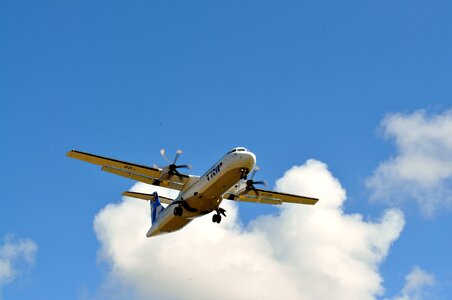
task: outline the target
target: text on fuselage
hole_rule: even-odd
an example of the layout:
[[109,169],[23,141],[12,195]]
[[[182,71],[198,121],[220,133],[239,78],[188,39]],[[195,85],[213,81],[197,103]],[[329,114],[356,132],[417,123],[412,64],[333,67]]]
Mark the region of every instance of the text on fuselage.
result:
[[221,171],[222,163],[221,161],[217,166],[213,168],[208,172],[206,176],[208,181],[214,177]]

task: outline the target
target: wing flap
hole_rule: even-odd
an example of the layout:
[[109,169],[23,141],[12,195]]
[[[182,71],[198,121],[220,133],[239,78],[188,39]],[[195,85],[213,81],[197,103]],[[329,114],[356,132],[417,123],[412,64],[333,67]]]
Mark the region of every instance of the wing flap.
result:
[[281,205],[282,201],[279,199],[271,198],[259,197],[255,195],[248,194],[244,194],[239,196],[235,196],[230,193],[228,193],[223,196],[224,200],[225,199],[236,201],[254,203],[259,203],[277,205]]
[[113,168],[109,166],[102,166],[101,170],[104,171],[117,175],[135,180],[146,183],[151,184],[154,180],[155,179],[151,178],[141,175],[119,169]]
[[279,199],[283,202],[300,204],[313,205],[317,203],[318,199],[309,197],[290,194],[286,193],[276,192],[258,189],[259,195],[261,197],[271,199]]
[[163,173],[162,169],[154,168],[142,165],[127,162],[105,157],[100,156],[75,150],[72,150],[66,153],[68,157],[80,160],[101,166],[101,170],[117,175],[145,183],[172,189],[181,190],[185,184],[191,178],[187,175],[183,174],[180,176],[172,176],[169,180],[166,175],[164,179],[160,179],[164,173]]
[[183,186],[183,184],[177,182],[165,181],[160,181],[157,179],[152,178],[138,174],[137,174],[119,169],[114,168],[107,166],[103,166],[101,171],[104,171],[117,175],[127,178],[128,178],[145,183],[153,185],[157,185],[163,187],[177,190],[181,190]]
[[[155,196],[151,194],[142,193],[127,191],[125,192],[123,192],[122,195],[125,196],[140,199],[148,201],[150,200],[154,200],[155,198]],[[158,196],[161,203],[170,204],[174,201],[173,199],[162,196]]]
[[284,202],[291,203],[313,205],[319,200],[314,198],[284,193],[270,191],[261,189],[257,189],[257,193],[252,190],[248,191],[243,194],[236,196],[231,193],[227,193],[222,197],[225,199],[244,202],[262,203],[267,204],[280,205]]
[[107,166],[125,170],[135,173],[145,175],[149,177],[158,178],[161,176],[162,172],[160,169],[150,167],[136,164],[109,158],[87,153],[75,150],[72,150],[67,153],[67,157],[78,159],[90,163],[102,166]]

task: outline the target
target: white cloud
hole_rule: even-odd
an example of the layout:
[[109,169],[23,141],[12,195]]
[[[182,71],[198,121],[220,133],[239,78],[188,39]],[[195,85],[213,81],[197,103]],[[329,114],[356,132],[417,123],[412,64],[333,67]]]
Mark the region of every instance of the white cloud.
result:
[[386,138],[394,139],[397,147],[397,155],[381,163],[367,182],[367,186],[372,190],[372,199],[398,205],[405,201],[416,201],[424,215],[431,216],[437,211],[445,208],[452,209],[452,109],[441,114],[428,116],[425,111],[418,111],[411,114],[393,114],[386,117],[382,122],[382,129]]
[[[146,239],[145,234],[149,226],[149,208],[146,202],[127,198],[118,204],[110,204],[98,213],[94,222],[95,232],[102,245],[98,256],[109,265],[109,281],[105,283],[111,293],[106,297],[147,299],[151,298],[166,299],[339,299],[373,299],[383,294],[382,279],[378,271],[379,266],[387,255],[390,246],[398,237],[404,226],[404,217],[400,211],[392,209],[386,211],[378,221],[365,221],[361,214],[344,214],[342,205],[346,199],[345,191],[323,163],[315,160],[309,160],[305,165],[293,167],[277,181],[276,188],[280,190],[321,197],[316,206],[283,205],[276,215],[260,216],[245,227],[238,217],[238,204],[224,200],[222,205],[227,211],[228,216],[219,224],[212,223],[210,216],[197,219],[181,231],[167,235]],[[139,190],[146,185],[138,184],[134,188]],[[119,287],[111,292],[114,285]]]
[[416,265],[406,277],[406,283],[402,290],[400,294],[392,299],[397,300],[413,300],[432,299],[428,295],[426,289],[433,286],[437,283],[433,275],[423,270]]
[[37,251],[37,246],[32,240],[28,239],[16,239],[8,235],[4,240],[3,245],[0,245],[0,290],[4,285],[12,283],[20,274],[20,270],[19,272],[17,264],[24,264],[27,266],[33,265],[35,260],[35,256]]

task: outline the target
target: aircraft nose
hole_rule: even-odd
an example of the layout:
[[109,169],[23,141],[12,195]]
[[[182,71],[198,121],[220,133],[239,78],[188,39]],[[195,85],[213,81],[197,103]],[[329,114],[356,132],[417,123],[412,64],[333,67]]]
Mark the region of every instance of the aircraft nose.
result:
[[247,153],[251,156],[251,160],[253,163],[254,166],[256,162],[256,157],[254,153],[250,152]]
[[247,168],[248,167],[250,171],[251,170],[253,169],[256,163],[256,157],[254,153],[250,152],[245,152],[247,153],[243,153],[244,160],[245,160],[247,164]]
[[233,159],[234,163],[238,165],[242,168],[247,168],[248,170],[252,170],[255,166],[256,162],[256,158],[255,154],[249,151],[246,151],[242,150],[240,151],[236,151],[231,154],[231,158]]

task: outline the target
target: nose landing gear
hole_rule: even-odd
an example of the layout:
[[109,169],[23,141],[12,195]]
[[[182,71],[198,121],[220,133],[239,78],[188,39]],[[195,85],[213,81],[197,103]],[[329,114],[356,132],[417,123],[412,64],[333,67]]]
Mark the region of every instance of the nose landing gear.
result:
[[183,212],[183,210],[181,206],[176,206],[173,211],[174,215],[177,216],[182,216]]
[[240,179],[242,179],[246,180],[247,178],[247,176],[249,172],[249,170],[245,168],[241,168],[243,169],[240,169],[241,175]]
[[221,216],[222,214],[225,218],[226,216],[225,212],[227,211],[222,208],[217,208],[216,211],[216,215],[215,213],[212,217],[212,222],[220,224],[218,223],[220,223],[222,218]]

